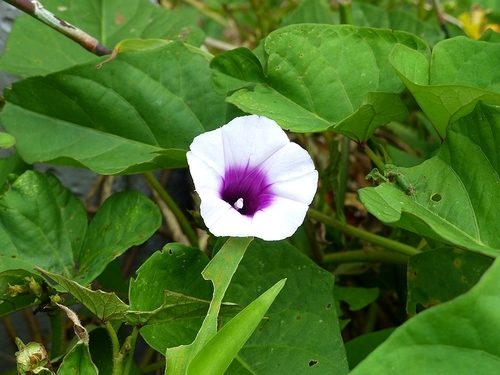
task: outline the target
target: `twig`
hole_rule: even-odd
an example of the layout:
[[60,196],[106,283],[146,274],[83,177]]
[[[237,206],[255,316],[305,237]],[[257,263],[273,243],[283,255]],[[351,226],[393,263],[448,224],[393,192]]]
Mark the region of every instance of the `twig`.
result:
[[4,1],[51,27],[81,45],[87,50],[99,56],[102,56],[111,54],[111,50],[99,43],[97,39],[65,21],[44,8],[40,2],[36,0],[6,0]]

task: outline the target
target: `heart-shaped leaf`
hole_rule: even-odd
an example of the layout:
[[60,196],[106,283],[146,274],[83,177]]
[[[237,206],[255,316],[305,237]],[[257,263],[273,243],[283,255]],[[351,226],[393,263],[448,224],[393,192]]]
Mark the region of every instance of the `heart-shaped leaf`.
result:
[[289,26],[273,32],[264,40],[264,55],[260,60],[264,67],[261,74],[257,66],[258,58],[250,56],[250,51],[243,55],[241,50],[229,51],[214,58],[211,66],[218,71],[213,78],[215,86],[219,89],[232,90],[245,87],[229,97],[228,101],[245,111],[273,118],[285,129],[301,132],[330,130],[346,135],[361,143],[370,137],[375,128],[393,120],[403,120],[408,115],[399,95],[404,86],[388,62],[387,57],[395,44],[402,43],[428,56],[430,52],[427,44],[413,35],[404,32],[339,25],[320,25],[307,24]]
[[500,211],[497,198],[500,194],[500,161],[497,156],[498,147],[495,140],[500,138],[500,109],[479,102],[473,112],[459,120],[448,128],[447,138],[436,156],[413,168],[396,168],[385,173],[393,175],[377,187],[361,189],[359,193],[360,200],[371,213],[385,223],[396,225],[423,235],[466,249],[497,257],[500,251],[500,241],[497,225],[500,220]]

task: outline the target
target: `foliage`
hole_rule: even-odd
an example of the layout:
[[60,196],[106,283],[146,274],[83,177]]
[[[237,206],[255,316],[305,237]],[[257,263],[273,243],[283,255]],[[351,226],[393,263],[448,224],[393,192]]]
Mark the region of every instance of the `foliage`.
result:
[[[5,106],[0,111],[0,147],[6,150],[0,161],[0,316],[5,317],[28,307],[50,317],[52,342],[18,344],[17,362],[20,373],[75,374],[133,374],[140,373],[191,374],[372,374],[497,373],[500,366],[498,310],[500,306],[499,218],[500,160],[496,141],[500,139],[499,28],[500,16],[493,0],[479,1],[481,9],[464,0],[429,8],[423,0],[416,5],[403,1],[325,1],[179,1],[45,0],[42,4],[59,18],[59,28],[68,22],[95,37],[114,53],[100,58],[28,15],[17,18],[0,61],[0,70],[23,77],[4,91]],[[271,117],[311,155],[319,172],[319,187],[305,222],[290,239],[270,242],[251,238],[216,238],[205,231],[193,190],[178,190],[191,201],[189,209],[179,206],[152,173],[187,167],[186,154],[194,137],[217,128],[243,113]],[[40,163],[90,170],[108,179],[143,173],[155,202],[133,189],[115,192],[95,205],[80,200],[52,174],[37,172]],[[144,245],[163,248],[144,258],[132,276],[124,271],[133,249]],[[133,354],[139,338],[148,345],[144,359],[136,363]],[[71,342],[66,342],[65,316],[77,334]]]

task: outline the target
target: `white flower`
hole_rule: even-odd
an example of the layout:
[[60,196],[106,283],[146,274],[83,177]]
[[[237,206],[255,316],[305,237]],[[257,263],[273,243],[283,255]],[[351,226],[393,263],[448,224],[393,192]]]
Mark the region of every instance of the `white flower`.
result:
[[286,134],[273,120],[255,115],[236,118],[220,128],[197,136],[193,141],[187,154],[187,158],[195,188],[201,199],[201,215],[206,225],[215,236],[232,236],[239,237],[254,236],[266,240],[279,240],[291,236],[302,223],[309,205],[313,198],[317,188],[318,174],[308,153],[298,145],[290,142]]

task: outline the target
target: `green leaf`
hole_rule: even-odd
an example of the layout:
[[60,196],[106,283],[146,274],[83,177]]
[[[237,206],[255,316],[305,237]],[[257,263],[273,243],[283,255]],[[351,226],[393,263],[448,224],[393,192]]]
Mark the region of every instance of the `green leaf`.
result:
[[80,340],[71,351],[65,356],[57,373],[57,375],[96,375],[99,373],[97,368],[92,361],[89,350],[89,347]]
[[[193,9],[186,8],[175,11],[169,11],[157,7],[145,0],[130,0],[125,3],[119,0],[43,0],[43,6],[65,21],[81,29],[97,39],[111,50],[119,42],[125,39],[136,38],[155,38],[173,40],[184,40],[195,45],[200,45],[204,38],[203,32],[195,26],[197,21],[197,12]],[[44,75],[81,63],[91,61],[95,56],[73,41],[28,15],[17,18],[9,36],[4,53],[0,59],[0,69],[19,76]],[[47,46],[51,46],[51,52],[47,54]]]
[[[197,298],[170,291],[164,290],[164,301],[160,306],[152,311],[129,311],[125,313],[125,320],[127,324],[140,326],[165,323],[180,319],[184,320],[198,318],[204,319],[211,301]],[[242,309],[234,304],[225,303],[221,307],[221,314],[228,315],[234,315],[234,311]]]
[[351,375],[377,374],[398,375],[406,373],[411,369],[411,375],[444,374],[495,374],[500,366],[500,347],[497,342],[500,331],[500,292],[498,288],[498,281],[500,277],[500,262],[498,258],[490,269],[486,272],[477,285],[465,294],[455,299],[424,311],[397,328],[386,341],[373,352],[352,371]]
[[343,342],[340,332],[334,297],[334,278],[331,273],[319,267],[296,248],[283,241],[267,242],[255,239],[250,245],[237,271],[225,296],[225,300],[246,306],[281,279],[287,279],[286,284],[266,314],[266,319],[261,322],[254,333],[240,351],[228,370],[226,375],[243,374],[276,375],[287,374],[348,374],[348,369]]
[[229,238],[225,244],[212,260],[208,264],[202,273],[203,277],[207,280],[212,281],[214,289],[212,300],[210,304],[209,310],[195,339],[191,344],[168,349],[166,354],[167,360],[165,375],[174,375],[187,374],[188,367],[193,359],[209,342],[217,334],[219,313],[223,298],[231,280],[249,244],[253,238]]
[[58,274],[83,284],[89,283],[99,275],[109,262],[120,255],[130,247],[144,242],[157,230],[161,222],[161,215],[157,206],[147,198],[139,193],[131,191],[114,194],[105,201],[87,229],[87,214],[82,203],[53,176],[31,171],[27,171],[16,180],[9,189],[0,199],[0,242],[2,246],[0,250],[0,271],[12,269],[22,269],[30,271],[36,266],[46,271]]
[[160,226],[162,218],[157,205],[140,193],[133,191],[124,191],[126,192],[115,193],[104,202],[90,224],[87,231],[81,251],[78,255],[78,273],[75,279],[81,284],[85,284],[91,281],[103,271],[107,264],[131,247],[141,244],[153,235]]
[[2,132],[0,132],[0,149],[3,148],[7,148],[15,146],[16,140],[12,135]]
[[204,374],[209,375],[222,375],[228,367],[238,352],[252,334],[279,293],[285,284],[286,280],[284,279],[277,283],[255,300],[237,315],[216,334],[198,353],[192,360],[188,368],[188,375]]
[[420,253],[409,258],[408,269],[408,288],[407,311],[411,314],[416,314],[417,303],[426,308],[448,301],[470,290],[478,281],[483,274],[491,265],[493,261],[492,259],[479,254],[452,248],[443,248]]
[[86,229],[87,215],[83,204],[65,188],[59,182],[54,176],[31,171],[27,171],[16,180],[9,189],[0,199],[0,241],[2,245],[0,249],[0,271],[12,269],[24,269],[32,272],[34,264],[49,271],[71,277],[74,266],[73,251],[78,251]]
[[[402,120],[406,118],[407,112],[398,95],[405,87],[386,59],[395,44],[402,43],[428,56],[429,48],[426,43],[409,33],[344,25],[324,25],[304,24],[286,27],[273,32],[266,38],[264,44],[265,56],[262,62],[265,82],[259,74],[247,75],[240,73],[242,64],[241,51],[229,51],[214,58],[212,65],[217,71],[213,76],[214,85],[220,90],[224,88],[234,90],[240,84],[241,89],[226,100],[245,111],[273,118],[284,128],[299,132],[307,132],[329,130],[343,134],[361,142],[370,137],[375,128],[391,120]],[[247,61],[253,61],[251,70],[257,72],[256,57],[250,58],[246,52]],[[353,75],[359,79],[353,80]]]
[[[127,319],[143,319],[140,315],[136,317],[134,312],[153,312],[165,305],[165,290],[204,300],[210,300],[212,295],[211,284],[202,278],[201,273],[208,263],[208,257],[198,249],[179,244],[172,243],[165,246],[161,252],[156,252],[146,260],[137,272],[137,278],[131,278],[129,296],[131,312]],[[161,353],[165,353],[167,348],[189,343],[193,341],[202,323],[204,316],[187,317],[183,320],[183,315],[179,313],[178,318],[162,323],[142,327],[140,333],[149,345]]]
[[102,321],[115,320],[123,320],[124,314],[130,307],[117,297],[115,293],[107,293],[100,290],[94,291],[88,288],[82,286],[77,283],[62,276],[36,268],[43,275],[53,280],[67,292],[71,293],[74,297],[86,307]]
[[354,311],[359,310],[367,306],[373,302],[377,299],[380,293],[379,288],[365,288],[347,287],[335,286],[334,293],[336,299],[346,302],[349,306],[350,311]]
[[8,187],[9,180],[15,175],[19,175],[31,168],[30,166],[23,161],[17,152],[5,158],[0,158],[0,194],[4,192]]
[[402,45],[396,45],[389,58],[397,72],[415,98],[422,109],[434,125],[441,136],[444,138],[447,126],[452,122],[471,112],[479,100],[492,105],[500,105],[500,85],[496,82],[500,81],[500,75],[495,67],[500,63],[500,44],[476,41],[463,37],[457,37],[441,42],[434,48],[431,64],[425,56],[414,50]]
[[225,123],[226,105],[223,98],[214,92],[210,80],[210,71],[207,54],[193,47],[189,48],[180,43],[174,42],[162,47],[118,54],[115,59],[105,64],[98,70],[94,69],[98,60],[44,77],[33,77],[14,84],[12,90],[6,92],[7,104],[1,115],[1,121],[6,130],[17,138],[17,150],[27,163],[44,162],[85,167],[102,174],[133,173],[160,169],[186,166],[185,153],[194,137],[208,130],[214,129]]
[[391,328],[359,336],[345,343],[345,348],[349,364],[349,368],[352,370],[374,350],[388,338],[395,328]]
[[500,211],[496,197],[500,196],[500,163],[497,157],[497,145],[495,140],[500,138],[500,109],[483,104],[479,102],[473,112],[459,120],[448,128],[447,137],[438,154],[416,167],[393,170],[393,175],[400,175],[399,182],[383,182],[379,187],[359,189],[360,200],[370,212],[383,222],[401,227],[428,237],[463,248],[495,257],[499,254],[500,242],[496,225],[500,220]]

